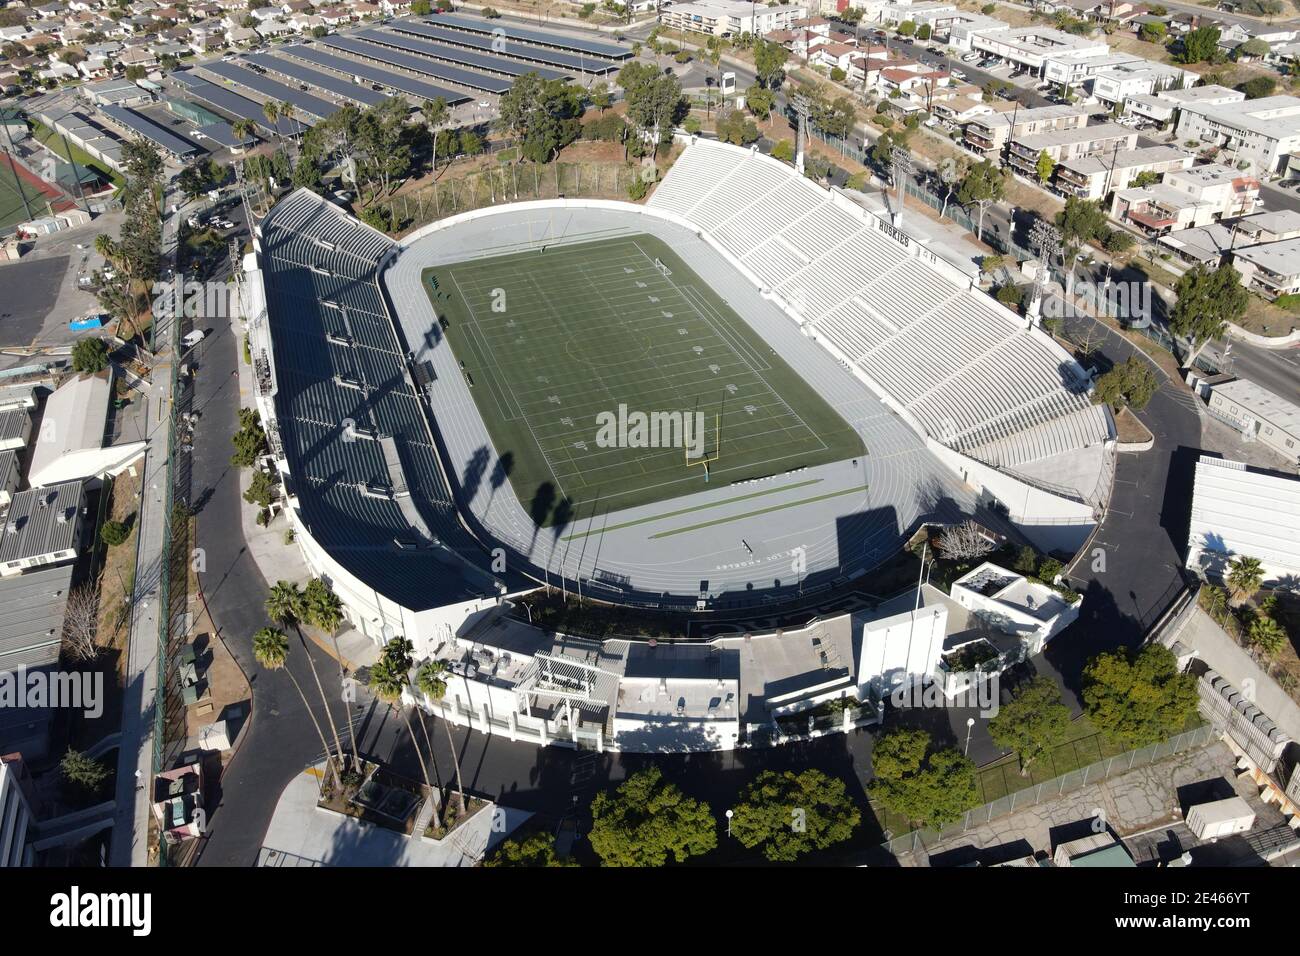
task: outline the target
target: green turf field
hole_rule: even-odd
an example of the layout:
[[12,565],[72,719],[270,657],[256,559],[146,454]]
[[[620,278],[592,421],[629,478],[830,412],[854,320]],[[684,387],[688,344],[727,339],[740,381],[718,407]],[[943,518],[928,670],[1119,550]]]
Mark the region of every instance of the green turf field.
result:
[[[652,236],[635,235],[426,269],[421,281],[438,315],[446,319],[448,341],[474,384],[471,392],[499,454],[513,461],[510,483],[518,498],[540,524],[655,502],[735,482],[863,455],[866,451],[857,433],[771,350],[664,242]],[[702,455],[689,464],[687,447],[629,447],[639,436],[630,428],[617,448],[600,443],[601,413],[617,416],[620,404],[630,413],[684,412],[683,422],[703,413]]]
[[0,160],[0,227],[7,227],[46,215],[47,209],[45,198],[36,187],[19,179],[33,211],[28,215],[10,169],[5,160]]

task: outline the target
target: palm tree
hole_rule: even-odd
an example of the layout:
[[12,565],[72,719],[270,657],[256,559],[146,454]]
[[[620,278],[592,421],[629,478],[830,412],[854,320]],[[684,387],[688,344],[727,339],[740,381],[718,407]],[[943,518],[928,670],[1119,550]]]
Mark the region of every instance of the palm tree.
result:
[[1272,657],[1282,650],[1287,641],[1287,633],[1277,621],[1269,617],[1259,616],[1250,625],[1248,635],[1251,644],[1259,648],[1267,657]]
[[126,300],[122,305],[122,318],[131,326],[133,337],[139,335],[136,312],[134,290],[135,286],[134,277],[131,272],[129,259],[123,255],[121,245],[107,234],[100,234],[95,238],[94,246],[96,253],[109,264],[122,273]]
[[251,119],[243,118],[235,120],[232,124],[232,132],[235,138],[241,143],[254,133],[254,124]]
[[[394,638],[386,645],[380,658],[370,669],[370,687],[377,696],[402,716],[418,758],[426,786],[432,794],[433,790],[424,756],[414,736],[406,709],[401,706],[402,691],[409,685],[410,655],[410,642],[402,638]],[[436,817],[436,802],[434,809]]]
[[299,683],[290,670],[285,667],[289,648],[287,637],[278,628],[264,627],[254,633],[253,642],[254,657],[261,666],[271,671],[284,671],[297,691],[318,734],[326,760],[328,771],[333,774],[337,785],[341,780],[341,775],[332,757],[322,729]]
[[[304,616],[307,622],[329,632],[335,647],[335,658],[338,666],[340,687],[346,678],[341,655],[338,651],[337,640],[337,631],[343,620],[342,604],[339,598],[321,578],[310,578],[303,593]],[[354,763],[360,761],[360,752],[357,744],[353,722],[350,718],[348,724]]]
[[421,110],[426,125],[429,129],[432,147],[431,173],[436,174],[437,153],[436,152],[438,132],[448,117],[448,108],[446,100],[441,97],[431,100],[425,100],[422,105]]
[[[417,670],[417,687],[432,700],[440,701],[444,698],[446,691],[445,675],[447,671],[446,662],[439,660],[428,660]],[[448,721],[444,718],[442,722],[447,736],[455,770],[457,785],[457,799],[459,812],[463,816],[465,812],[464,790],[459,762],[454,741],[450,732]]]
[[1255,593],[1261,585],[1263,580],[1263,573],[1260,560],[1246,555],[1230,561],[1229,570],[1225,580],[1234,598],[1239,602],[1244,601]]
[[291,138],[296,148],[298,141],[298,131],[300,127],[297,121],[295,108],[292,103],[283,100],[279,105],[277,112],[280,117],[293,123],[293,127],[294,131]]
[[277,122],[279,115],[279,107],[276,102],[268,100],[263,105],[263,112],[270,129],[275,133],[279,134],[279,128]]
[[303,593],[295,582],[280,580],[271,589],[265,603],[266,614],[275,622],[283,626],[293,623],[305,651],[312,674],[318,689],[333,736],[337,753],[341,756],[344,752],[327,696],[324,691],[314,661],[298,623],[303,619],[305,614]]

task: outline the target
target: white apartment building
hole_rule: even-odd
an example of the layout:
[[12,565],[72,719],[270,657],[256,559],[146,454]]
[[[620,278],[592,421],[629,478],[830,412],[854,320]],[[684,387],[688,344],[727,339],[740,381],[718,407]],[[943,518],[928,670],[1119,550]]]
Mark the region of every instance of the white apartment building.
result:
[[977,31],[971,34],[971,49],[1001,59],[1041,77],[1046,61],[1068,54],[1076,56],[1106,56],[1110,47],[1103,41],[1083,37],[1046,27],[1027,27],[1013,28],[1003,27],[999,29]]
[[701,2],[680,3],[665,7],[659,14],[660,23],[672,30],[683,30],[716,36],[737,36],[743,33],[765,35],[773,31],[791,29],[796,21],[809,16],[809,5],[803,4],[771,7],[733,0],[701,0]]
[[951,585],[952,598],[997,630],[1021,637],[1028,655],[1039,654],[1049,640],[1077,619],[1083,598],[1077,595],[1072,602],[1053,588],[986,561]]
[[1110,192],[1127,188],[1134,178],[1143,173],[1162,174],[1191,168],[1195,158],[1192,154],[1176,146],[1157,146],[1116,151],[1109,154],[1094,154],[1061,162],[1055,172],[1055,186],[1065,193],[1089,200],[1101,199]]
[[1258,199],[1260,183],[1253,176],[1220,164],[1207,164],[1165,174],[1162,183],[1147,187],[1124,190],[1115,193],[1110,216],[1154,236],[1161,236],[1170,232],[1202,226],[1222,218],[1246,215],[1252,212]]
[[1221,147],[1226,161],[1235,164],[1245,163],[1259,176],[1270,176],[1285,172],[1289,154],[1300,148],[1300,98],[1282,95],[1234,103],[1211,105],[1191,103],[1182,106],[1177,124],[1177,137],[1184,141],[1192,140]]
[[1136,144],[1138,134],[1135,130],[1113,123],[1103,123],[1073,129],[1057,130],[1014,138],[1008,152],[1008,162],[1012,168],[1026,175],[1036,175],[1036,168],[1040,157],[1045,154],[1058,164],[1085,156],[1133,148]]
[[[1233,250],[1231,262],[1241,275],[1243,284],[1249,289],[1271,299],[1300,292],[1300,237],[1274,242],[1263,243]],[[1287,456],[1295,460],[1293,452]]]
[[1211,106],[1239,102],[1245,99],[1244,92],[1217,85],[1208,85],[1178,89],[1166,89],[1148,94],[1129,95],[1125,102],[1125,114],[1130,113],[1162,123],[1170,121],[1178,111],[1189,105],[1202,105]]
[[1107,104],[1125,103],[1132,96],[1151,95],[1182,85],[1192,85],[1198,78],[1176,68],[1144,61],[1120,64],[1101,69],[1092,74],[1090,92],[1092,96]]

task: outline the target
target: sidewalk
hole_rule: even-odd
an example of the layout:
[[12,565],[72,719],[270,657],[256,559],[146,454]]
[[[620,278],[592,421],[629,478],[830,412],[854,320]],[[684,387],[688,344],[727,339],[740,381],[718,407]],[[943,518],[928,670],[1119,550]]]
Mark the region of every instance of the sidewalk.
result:
[[[297,545],[284,541],[290,525],[287,517],[280,511],[266,526],[258,525],[256,507],[241,502],[240,511],[241,530],[251,558],[268,585],[284,579],[303,585],[313,574]],[[342,662],[349,672],[374,663],[379,659],[379,649],[370,638],[349,627],[338,634],[334,640],[318,634],[314,629],[304,627],[304,634],[331,657]],[[253,368],[242,359],[242,344],[245,332],[242,316],[232,314],[230,318],[232,333],[241,350],[238,362],[239,402],[241,407],[255,407]],[[241,496],[251,486],[252,469],[239,469],[238,481]]]

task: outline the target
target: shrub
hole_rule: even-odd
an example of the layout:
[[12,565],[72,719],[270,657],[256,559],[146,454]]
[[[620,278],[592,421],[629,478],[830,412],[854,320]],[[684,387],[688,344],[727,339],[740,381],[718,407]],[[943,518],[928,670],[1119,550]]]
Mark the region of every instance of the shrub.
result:
[[114,520],[107,520],[100,527],[99,535],[101,542],[110,547],[114,547],[121,544],[127,539],[129,532],[125,524]]
[[1063,566],[1060,561],[1050,557],[1045,557],[1040,563],[1038,567],[1037,577],[1042,581],[1050,584],[1063,571]]
[[97,373],[108,366],[108,349],[103,339],[97,337],[81,339],[74,346],[72,352],[72,364],[75,371],[82,372]]
[[646,196],[648,189],[648,185],[643,179],[637,178],[629,185],[627,192],[630,199],[637,202]]

